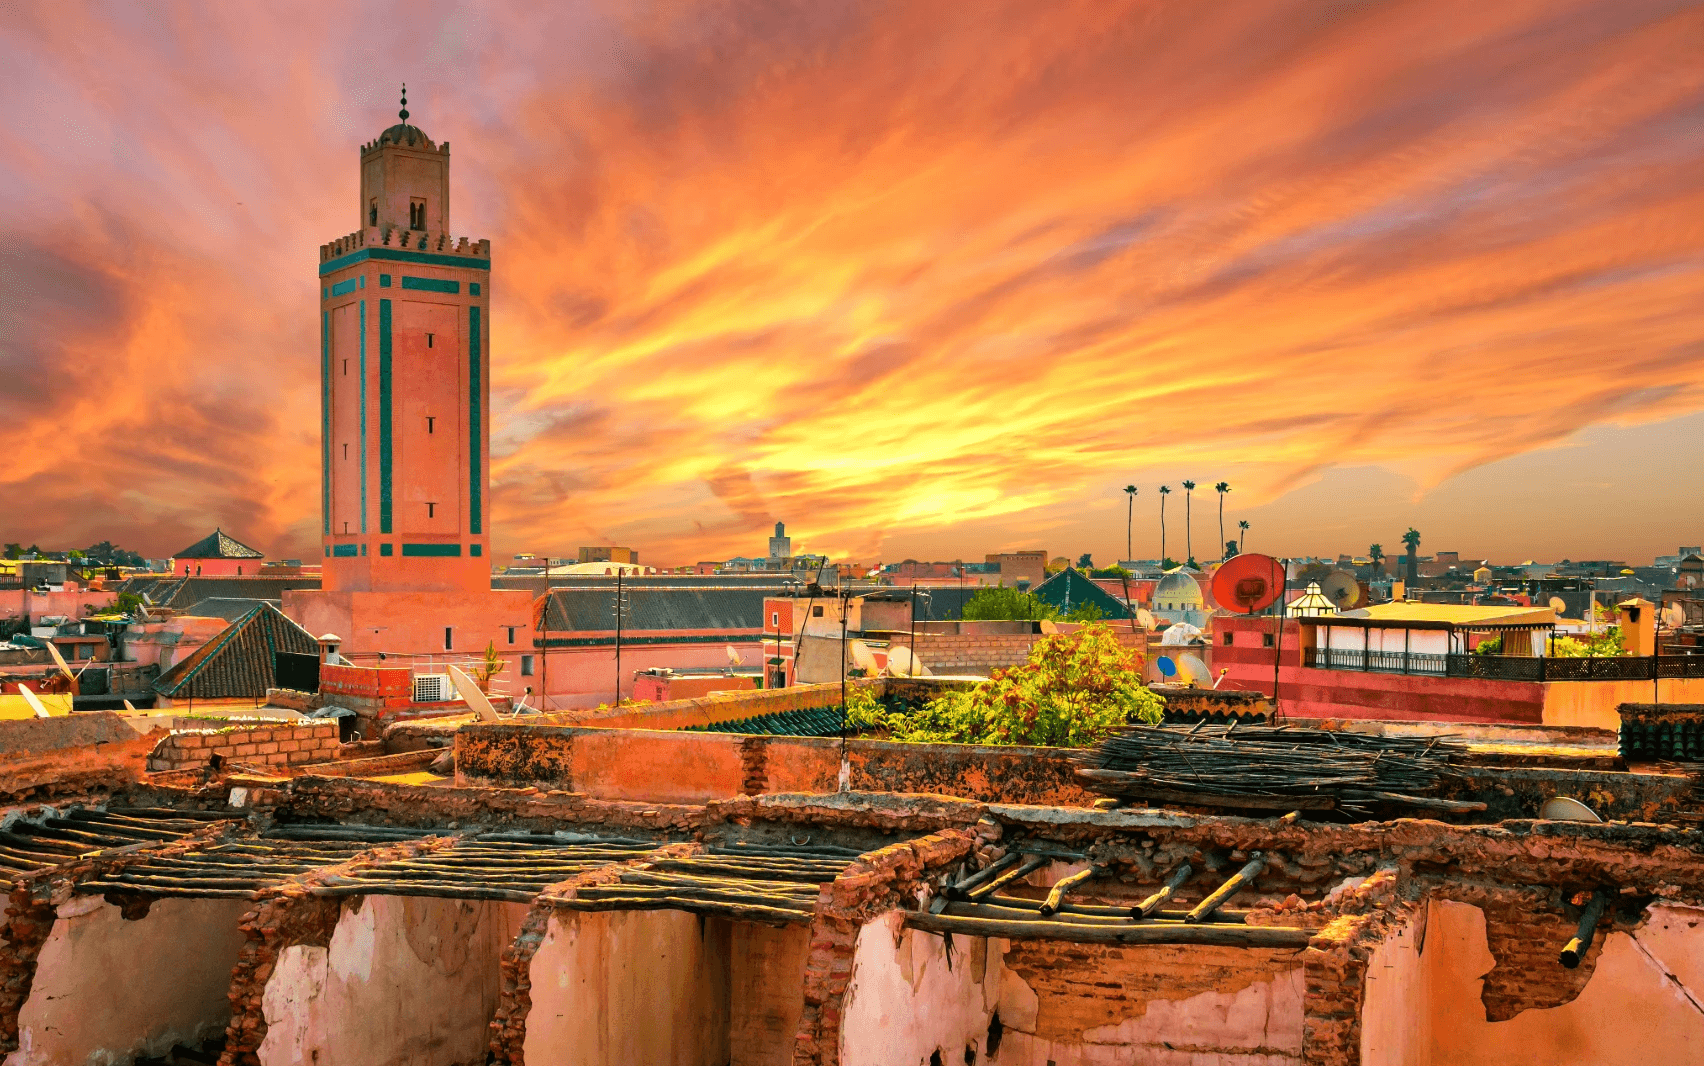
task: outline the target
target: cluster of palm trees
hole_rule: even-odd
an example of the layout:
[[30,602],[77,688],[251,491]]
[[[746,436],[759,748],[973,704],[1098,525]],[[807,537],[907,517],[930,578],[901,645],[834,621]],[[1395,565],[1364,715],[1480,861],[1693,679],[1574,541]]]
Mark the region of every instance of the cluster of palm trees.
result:
[[[1232,489],[1228,482],[1222,481],[1212,486],[1219,496],[1219,538],[1223,548],[1222,559],[1241,552],[1250,524],[1246,519],[1238,522],[1239,536],[1235,542],[1225,539],[1224,512],[1224,496]],[[1186,493],[1186,555],[1189,567],[1197,567],[1192,544],[1192,496],[1197,484],[1194,480],[1185,480],[1180,483]],[[1126,558],[1133,558],[1133,517],[1134,499],[1140,492],[1136,485],[1127,485],[1124,490],[1128,497],[1127,518],[1127,545]],[[1166,549],[1167,532],[1165,514],[1166,499],[1173,491],[1169,485],[1160,485],[1158,491],[1160,498],[1161,560],[1169,559]]]

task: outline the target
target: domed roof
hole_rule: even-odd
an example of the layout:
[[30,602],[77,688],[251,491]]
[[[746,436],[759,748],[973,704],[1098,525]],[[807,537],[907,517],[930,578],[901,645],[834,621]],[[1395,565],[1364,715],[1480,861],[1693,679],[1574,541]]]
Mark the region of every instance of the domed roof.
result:
[[410,124],[398,123],[385,130],[375,142],[380,145],[391,144],[412,146],[423,145],[428,148],[437,147],[420,128]]
[[1153,596],[1154,602],[1170,602],[1177,601],[1199,603],[1203,601],[1200,585],[1193,575],[1194,572],[1182,567],[1166,572],[1157,583]]

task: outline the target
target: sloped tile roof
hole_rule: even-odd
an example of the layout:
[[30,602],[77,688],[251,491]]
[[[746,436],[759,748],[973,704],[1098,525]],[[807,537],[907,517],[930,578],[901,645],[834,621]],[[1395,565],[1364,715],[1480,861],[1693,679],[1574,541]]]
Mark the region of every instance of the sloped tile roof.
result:
[[317,639],[269,603],[262,602],[244,614],[213,639],[161,675],[153,686],[158,693],[172,698],[262,698],[276,683],[274,654],[279,651],[318,654]]
[[1121,601],[1110,595],[1074,567],[1069,567],[1041,583],[1033,591],[1037,597],[1067,614],[1090,602],[1100,608],[1103,618],[1124,620],[1130,618],[1130,611]]
[[[783,593],[784,586],[724,587],[659,587],[638,585],[621,589],[628,606],[622,624],[624,629],[657,631],[680,630],[715,630],[750,631],[764,629],[763,597]],[[603,586],[551,589],[544,619],[550,631],[614,631],[616,627],[614,583]]]
[[845,717],[840,707],[829,707],[776,712],[733,721],[713,723],[705,726],[687,727],[681,731],[699,731],[736,734],[817,737],[838,735],[844,725]]
[[212,534],[174,555],[174,559],[253,558],[264,558],[264,553],[247,546],[216,529]]

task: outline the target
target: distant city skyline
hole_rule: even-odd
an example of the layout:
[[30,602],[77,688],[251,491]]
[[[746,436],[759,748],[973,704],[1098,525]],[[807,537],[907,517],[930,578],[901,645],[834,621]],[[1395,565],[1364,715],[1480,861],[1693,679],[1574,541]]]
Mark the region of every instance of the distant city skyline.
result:
[[1420,528],[1423,548],[1506,562],[1604,557],[1643,562],[1704,538],[1704,205],[1696,12],[1602,0],[1447,7],[1418,1],[1350,8],[1297,2],[1225,4],[1208,35],[1187,8],[985,6],[970,18],[928,5],[682,9],[377,6],[338,11],[338,33],[292,11],[230,8],[159,20],[129,6],[11,8],[0,17],[0,55],[17,75],[1,86],[0,257],[4,539],[72,547],[104,539],[157,558],[221,527],[276,557],[312,557],[319,515],[316,248],[354,215],[357,147],[391,121],[405,79],[416,124],[454,147],[458,235],[493,239],[493,556],[628,543],[661,564],[761,553],[776,520],[800,550],[862,561],[967,557],[1023,547],[1111,562],[1125,553],[1126,484],[1136,483],[1134,554],[1158,555],[1157,485],[1169,482],[1168,554],[1184,557],[1183,478],[1196,479],[1195,556],[1218,558],[1215,480],[1231,482],[1225,522],[1251,521],[1247,548],[1287,555],[1400,550],[1403,529]]

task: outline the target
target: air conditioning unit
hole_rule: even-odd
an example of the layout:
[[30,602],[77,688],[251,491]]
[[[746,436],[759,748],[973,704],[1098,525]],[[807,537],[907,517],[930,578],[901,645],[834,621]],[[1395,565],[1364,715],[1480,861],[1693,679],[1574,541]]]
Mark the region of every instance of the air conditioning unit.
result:
[[413,701],[419,703],[446,702],[455,699],[455,692],[450,676],[446,674],[418,674],[413,676]]

